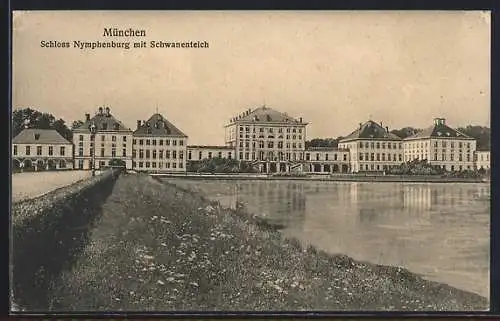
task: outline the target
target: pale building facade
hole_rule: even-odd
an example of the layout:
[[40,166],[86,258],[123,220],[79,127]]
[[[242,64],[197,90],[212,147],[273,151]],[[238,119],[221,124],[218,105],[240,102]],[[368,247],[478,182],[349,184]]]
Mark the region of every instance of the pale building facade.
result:
[[382,123],[377,123],[371,120],[364,123],[360,123],[358,128],[340,141],[338,145],[340,149],[349,150],[350,172],[380,172],[399,165],[403,162],[403,146],[401,138],[391,133],[388,127],[383,127]]
[[483,150],[479,151],[480,150],[476,151],[475,160],[475,168],[479,170],[480,169],[489,170],[491,165],[490,156],[490,151],[488,150]]
[[476,140],[448,126],[444,118],[435,118],[433,125],[415,134],[404,139],[404,156],[405,162],[416,160],[427,160],[429,164],[439,166],[444,169],[450,171],[455,171],[470,170],[474,169],[474,157],[476,150]]
[[33,170],[37,171],[42,170],[73,169],[73,144],[62,136],[56,130],[50,129],[25,129],[12,139],[12,169],[15,170],[21,169],[26,170]]
[[330,147],[310,147],[305,150],[305,162],[302,167],[301,170],[305,172],[324,173],[345,173],[349,172],[349,167],[350,161],[349,156],[349,150]]
[[150,117],[147,121],[137,121],[137,127],[133,134],[133,149],[132,154],[133,158],[132,165],[134,169],[138,171],[155,172],[186,172],[187,142],[188,136],[186,135],[160,114],[156,113]]
[[230,159],[235,159],[235,149],[231,147],[225,146],[198,146],[192,145],[187,147],[187,161],[199,161],[205,159],[217,158]]
[[255,164],[261,172],[286,172],[301,166],[304,160],[304,155],[306,136],[306,127],[307,123],[303,122],[302,118],[296,119],[266,106],[263,106],[253,110],[250,109],[243,113],[231,119],[228,125],[225,126],[225,138],[226,146],[234,148],[236,152],[235,157],[238,160],[251,162]]
[[[75,168],[80,169],[91,169],[93,160],[95,162],[95,168],[99,169],[103,167],[108,166],[114,162],[119,161],[124,162],[126,169],[132,169],[132,131],[112,115],[109,107],[104,108],[100,107],[95,115],[91,119],[90,114],[86,114],[85,120],[81,126],[73,129],[74,159]],[[90,128],[93,124],[96,129],[95,135],[91,135]],[[95,142],[95,159],[93,159],[94,147]]]

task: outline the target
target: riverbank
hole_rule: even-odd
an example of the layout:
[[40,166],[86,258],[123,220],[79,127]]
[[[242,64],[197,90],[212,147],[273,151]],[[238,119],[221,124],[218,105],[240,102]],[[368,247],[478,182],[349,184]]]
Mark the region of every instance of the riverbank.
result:
[[380,266],[355,261],[343,255],[331,256],[312,247],[303,248],[298,241],[284,239],[279,232],[252,222],[249,216],[240,211],[225,209],[197,194],[166,183],[161,183],[148,176],[128,174],[118,179],[111,194],[102,207],[102,214],[89,233],[89,241],[75,264],[52,283],[48,309],[56,311],[111,311],[289,311],[318,310],[341,311],[459,311],[488,309],[488,300],[480,296],[459,290],[443,284],[427,281],[401,268]]
[[216,173],[212,174],[206,173],[152,173],[149,175],[156,177],[198,179],[205,179],[244,180],[295,180],[328,181],[361,182],[400,182],[451,183],[487,183],[490,181],[479,178],[460,178],[452,177],[430,176],[421,176],[413,175],[409,176],[387,175],[367,175],[345,174],[324,175],[322,174],[310,174],[297,176],[287,175],[276,175],[256,173],[257,174],[248,173],[228,174]]

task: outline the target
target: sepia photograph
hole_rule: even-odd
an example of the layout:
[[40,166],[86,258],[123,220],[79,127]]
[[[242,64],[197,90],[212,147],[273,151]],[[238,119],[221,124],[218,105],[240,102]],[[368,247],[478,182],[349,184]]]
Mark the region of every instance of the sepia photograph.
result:
[[491,16],[489,11],[86,11],[12,11],[12,34],[10,313],[164,312],[168,313],[281,312],[473,312],[490,310],[490,127]]

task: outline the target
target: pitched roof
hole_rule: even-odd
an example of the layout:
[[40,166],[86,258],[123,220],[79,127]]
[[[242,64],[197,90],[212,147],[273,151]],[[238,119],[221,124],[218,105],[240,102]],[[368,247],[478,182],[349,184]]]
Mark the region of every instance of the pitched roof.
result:
[[18,134],[18,135],[13,138],[12,143],[15,144],[73,144],[67,140],[54,129],[25,129]]
[[274,109],[268,107],[264,105],[260,107],[253,110],[249,109],[249,110],[238,117],[233,118],[230,122],[239,122],[274,123],[283,123],[298,124],[302,124],[306,125],[307,123],[302,122],[299,120],[289,116],[285,113],[280,112]]
[[401,140],[400,137],[388,131],[387,128],[382,127],[379,123],[370,120],[360,125],[360,127],[339,141],[342,142],[351,140],[362,139],[374,139],[397,140]]
[[415,134],[405,138],[405,140],[410,140],[426,138],[450,138],[471,139],[475,139],[459,131],[448,126],[442,121],[436,121],[435,124]]
[[131,132],[131,129],[126,127],[122,122],[117,119],[110,113],[102,112],[103,113],[98,113],[93,117],[88,120],[86,120],[83,124],[78,127],[73,129],[74,132],[79,132],[79,133],[83,132],[90,133],[89,127],[93,122],[97,127],[97,131],[112,131]]
[[174,136],[189,137],[181,131],[160,114],[154,114],[145,122],[137,129],[133,133],[134,136]]

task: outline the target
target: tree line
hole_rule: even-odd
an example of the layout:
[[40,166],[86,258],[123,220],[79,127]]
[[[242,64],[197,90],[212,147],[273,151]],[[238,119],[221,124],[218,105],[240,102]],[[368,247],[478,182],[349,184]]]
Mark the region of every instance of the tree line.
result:
[[13,110],[12,117],[12,128],[11,126],[12,137],[17,136],[25,127],[29,128],[44,129],[54,129],[62,136],[70,141],[72,141],[73,136],[72,129],[79,126],[84,123],[80,120],[75,120],[72,124],[70,129],[62,118],[57,119],[55,116],[49,113],[44,113],[32,108],[25,108]]

